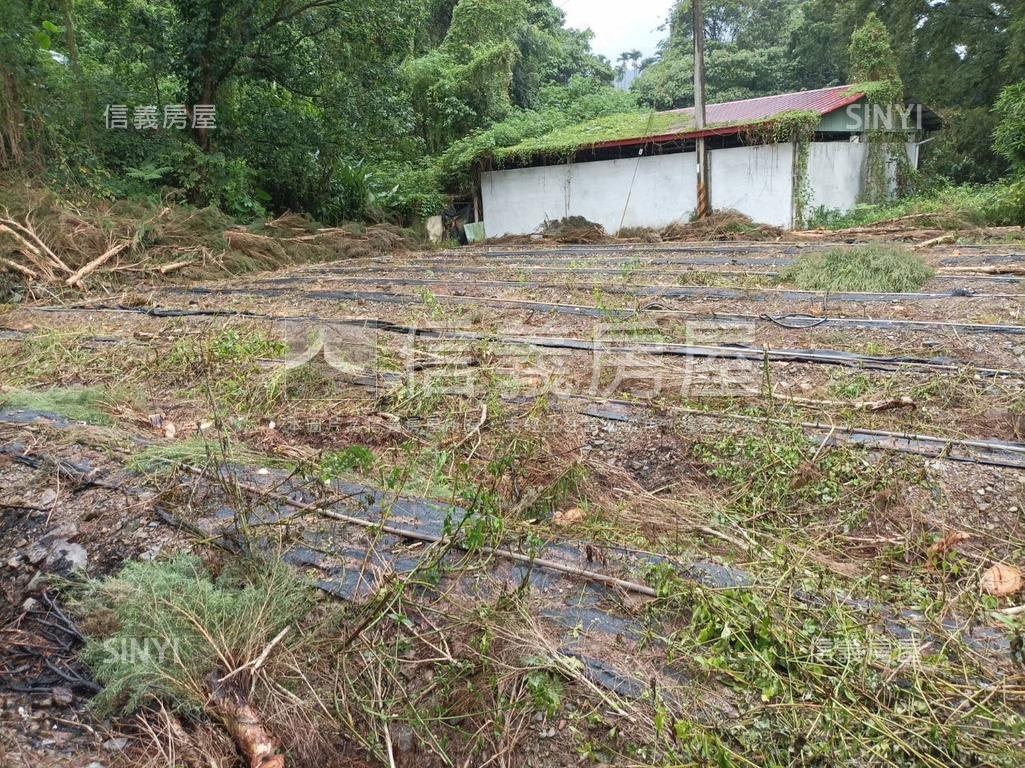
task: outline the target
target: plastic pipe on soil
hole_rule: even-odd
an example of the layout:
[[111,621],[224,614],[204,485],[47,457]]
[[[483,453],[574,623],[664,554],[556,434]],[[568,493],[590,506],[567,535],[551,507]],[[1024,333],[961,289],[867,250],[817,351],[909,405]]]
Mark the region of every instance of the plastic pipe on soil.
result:
[[[949,331],[957,333],[1025,335],[1025,326],[924,320],[820,316],[801,313],[774,316],[764,313],[759,315],[712,313],[701,313],[653,308],[641,308],[636,312],[649,314],[659,318],[686,321],[718,321],[742,323],[769,322],[786,330],[801,331],[823,326],[868,329],[874,328],[915,331]],[[376,327],[379,321],[374,318],[327,318],[315,315],[274,315],[236,310],[188,309],[153,307],[128,307],[99,305],[37,306],[36,311],[60,313],[83,312],[107,312],[140,314],[156,317],[185,317],[194,316],[233,317],[288,321],[310,321]],[[564,305],[579,309],[590,309],[597,313],[599,308],[582,305]],[[23,336],[27,332],[4,329]]]
[[[1025,294],[980,294],[954,291],[929,293],[925,292],[890,293],[886,292],[840,292],[834,293],[765,287],[765,288],[641,285],[612,285],[605,283],[580,283],[573,285],[562,283],[525,282],[517,280],[448,280],[441,278],[380,277],[340,278],[332,281],[354,285],[424,287],[439,285],[478,288],[537,290],[577,290],[585,292],[601,291],[605,293],[638,297],[667,298],[719,298],[763,301],[776,297],[797,301],[818,299],[851,302],[920,301],[951,299],[1025,299]],[[292,285],[303,282],[304,275],[263,279],[256,285]]]
[[[639,343],[613,344],[580,339],[552,337],[516,337],[461,331],[438,331],[434,329],[405,326],[381,320],[351,321],[320,319],[313,317],[281,319],[316,320],[320,322],[365,326],[403,335],[415,334],[426,337],[498,342],[550,348],[598,352],[623,352],[671,357],[787,362],[834,365],[872,370],[891,371],[902,369],[932,370],[953,372],[968,370],[985,377],[1025,378],[1025,371],[987,368],[941,359],[872,356],[836,350],[771,349],[736,346],[713,346],[670,344],[649,344]],[[250,316],[272,318],[265,315],[245,315]]]

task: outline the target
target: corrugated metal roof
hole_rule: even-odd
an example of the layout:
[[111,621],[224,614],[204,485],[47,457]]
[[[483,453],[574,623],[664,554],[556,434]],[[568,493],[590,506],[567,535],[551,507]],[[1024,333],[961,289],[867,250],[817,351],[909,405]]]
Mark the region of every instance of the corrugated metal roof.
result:
[[[780,114],[791,111],[812,111],[825,115],[859,101],[865,95],[850,84],[828,88],[790,93],[706,105],[706,129],[698,131],[692,129],[652,136],[641,136],[594,143],[594,148],[653,143],[664,141],[736,133],[744,126],[766,121]],[[681,124],[693,125],[693,107],[658,114],[679,115]]]
[[[762,121],[788,111],[812,111],[825,115],[844,107],[858,100],[864,95],[860,92],[852,91],[852,85],[843,85],[829,88],[791,93],[706,105],[706,125],[729,123],[741,124]],[[693,108],[675,111],[693,115]]]

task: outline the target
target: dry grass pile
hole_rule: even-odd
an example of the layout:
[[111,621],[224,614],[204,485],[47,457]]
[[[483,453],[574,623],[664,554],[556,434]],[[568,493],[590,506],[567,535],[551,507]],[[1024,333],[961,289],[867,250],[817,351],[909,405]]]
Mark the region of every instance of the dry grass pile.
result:
[[243,228],[215,208],[199,208],[134,200],[122,201],[91,200],[81,204],[59,199],[47,190],[26,186],[0,188],[0,271],[20,283],[58,287],[109,286],[134,278],[173,274],[198,279],[279,267],[290,264],[363,257],[417,247],[416,233],[388,224],[319,228],[315,222],[296,214],[286,214],[265,224]]
[[707,217],[687,222],[676,222],[664,228],[660,233],[662,240],[707,240],[728,241],[751,240],[776,240],[782,237],[784,232],[780,227],[756,224],[750,217],[733,210],[715,212]]
[[504,245],[508,246],[523,245],[527,246],[536,244],[542,241],[541,235],[505,235],[497,237],[491,237],[487,238],[487,244],[492,245]]
[[744,214],[731,210],[717,212],[703,219],[686,222],[676,222],[660,230],[646,227],[623,227],[615,237],[609,235],[601,225],[580,216],[572,216],[545,222],[535,235],[510,235],[487,239],[490,245],[535,245],[539,243],[576,244],[595,244],[625,242],[630,243],[657,243],[667,241],[735,241],[752,240],[756,241],[777,240],[783,237],[785,231],[775,226],[757,224]]
[[618,234],[617,239],[623,241],[646,243],[658,243],[663,241],[662,235],[660,231],[654,229],[643,227],[625,227],[620,229]]
[[415,231],[384,223],[365,226],[353,222],[339,227],[319,228],[310,220],[294,214],[287,214],[263,226],[263,230],[277,237],[290,260],[295,263],[372,257],[377,254],[410,250],[419,247],[420,243]]
[[585,244],[602,243],[611,240],[603,227],[580,216],[571,216],[556,220],[551,220],[544,223],[541,230],[543,237],[547,240],[564,244]]

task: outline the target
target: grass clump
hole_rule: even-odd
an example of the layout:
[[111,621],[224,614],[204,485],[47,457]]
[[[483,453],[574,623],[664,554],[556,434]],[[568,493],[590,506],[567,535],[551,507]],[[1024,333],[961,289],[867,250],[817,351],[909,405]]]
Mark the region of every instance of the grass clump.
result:
[[117,399],[108,390],[95,387],[77,387],[73,388],[52,388],[40,390],[21,389],[3,393],[0,397],[0,407],[22,409],[63,416],[70,420],[94,425],[107,426],[112,424],[113,420],[108,411]]
[[278,633],[301,620],[312,607],[312,591],[283,565],[229,568],[216,579],[196,557],[181,556],[169,561],[151,563],[131,562],[115,577],[90,581],[74,590],[71,605],[89,636],[81,655],[104,689],[92,702],[99,712],[131,712],[156,701],[178,711],[201,711],[208,697],[207,679],[211,674],[224,675],[256,659]]
[[154,444],[134,454],[125,466],[132,471],[149,473],[159,475],[169,473],[182,465],[201,467],[228,463],[236,465],[287,468],[289,464],[281,459],[261,453],[229,440],[209,440],[202,436],[196,436],[170,443]]
[[858,521],[875,495],[902,479],[889,465],[872,461],[864,449],[848,446],[821,447],[809,440],[800,427],[787,424],[768,424],[761,432],[730,434],[696,443],[693,448],[694,455],[701,463],[707,476],[725,492],[729,510],[742,520],[772,526],[782,518],[802,519],[810,523],[809,515],[822,521],[837,520],[852,525]]
[[186,384],[190,394],[205,397],[224,416],[257,417],[268,413],[285,397],[287,367],[265,370],[262,361],[283,359],[290,350],[286,342],[272,337],[258,328],[247,326],[228,326],[201,338],[183,338],[173,345],[168,355],[160,361],[161,369],[176,381]]
[[840,292],[850,291],[898,293],[918,291],[936,272],[921,259],[905,250],[891,247],[866,246],[854,248],[835,248],[823,253],[812,253],[799,256],[781,275],[781,282],[792,284],[803,290]]
[[873,225],[897,221],[904,221],[916,227],[934,227],[949,230],[968,230],[985,226],[1020,226],[1025,224],[1025,183],[1006,179],[989,185],[951,185],[875,205],[860,204],[848,213],[820,208],[813,213],[809,224],[811,228],[841,229]]

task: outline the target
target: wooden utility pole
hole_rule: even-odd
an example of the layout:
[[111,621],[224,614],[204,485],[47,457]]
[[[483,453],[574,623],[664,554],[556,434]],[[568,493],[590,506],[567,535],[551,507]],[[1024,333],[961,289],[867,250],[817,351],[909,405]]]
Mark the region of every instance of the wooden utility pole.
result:
[[[694,53],[694,116],[695,130],[703,131],[706,127],[704,68],[704,22],[702,0],[692,0]],[[698,137],[696,142],[697,186],[697,204],[696,213],[698,218],[703,218],[711,213],[710,198],[710,172],[705,137]]]

